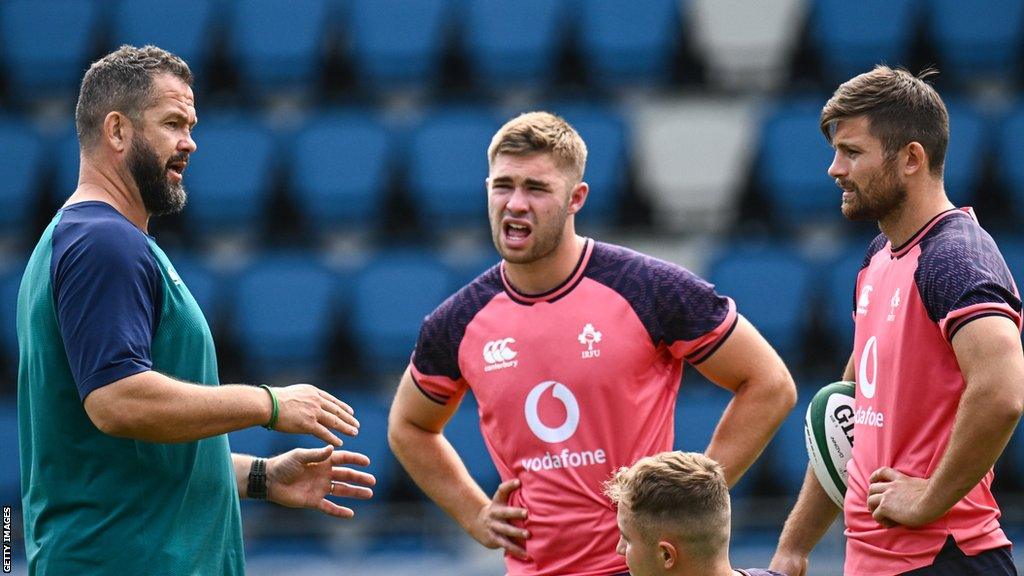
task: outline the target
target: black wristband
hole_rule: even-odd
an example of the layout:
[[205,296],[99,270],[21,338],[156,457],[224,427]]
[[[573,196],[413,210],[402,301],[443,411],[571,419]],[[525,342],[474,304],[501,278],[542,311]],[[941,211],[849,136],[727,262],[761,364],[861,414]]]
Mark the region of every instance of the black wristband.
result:
[[262,500],[267,499],[267,480],[266,469],[267,461],[263,458],[253,458],[248,477],[247,494],[248,498]]

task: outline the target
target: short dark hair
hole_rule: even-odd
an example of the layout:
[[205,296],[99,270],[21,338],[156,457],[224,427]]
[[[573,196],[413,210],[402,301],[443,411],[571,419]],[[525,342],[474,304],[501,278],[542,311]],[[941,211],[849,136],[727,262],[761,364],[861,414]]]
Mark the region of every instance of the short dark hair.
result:
[[903,146],[916,141],[923,147],[930,161],[930,172],[936,176],[941,176],[949,138],[949,123],[947,109],[938,93],[925,79],[938,72],[933,68],[926,69],[916,76],[904,69],[878,65],[871,71],[857,76],[840,85],[821,111],[820,128],[831,144],[836,122],[862,116],[868,118],[871,134],[880,140],[887,158],[894,156]]
[[136,120],[153,99],[152,88],[154,76],[165,73],[172,74],[188,85],[192,85],[193,77],[187,63],[178,56],[155,46],[147,45],[140,48],[123,44],[120,48],[93,63],[83,77],[76,109],[76,127],[80,146],[84,149],[91,147],[98,137],[105,117],[112,111],[119,111]]

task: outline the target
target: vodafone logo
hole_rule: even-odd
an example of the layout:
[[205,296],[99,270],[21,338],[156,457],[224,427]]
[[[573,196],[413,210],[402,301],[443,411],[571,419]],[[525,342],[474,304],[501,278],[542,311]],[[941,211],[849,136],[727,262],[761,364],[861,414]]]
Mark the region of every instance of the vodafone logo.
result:
[[[575,432],[579,423],[580,412],[578,402],[570,390],[563,384],[549,380],[536,385],[528,394],[525,405],[525,415],[527,423],[532,432],[541,440],[548,443],[558,443],[569,439]],[[538,403],[546,391],[553,387],[552,393],[554,398],[562,402],[567,413],[565,421],[557,427],[549,427],[541,421],[538,412]]]
[[517,341],[512,338],[505,338],[488,342],[483,347],[482,354],[486,363],[485,372],[506,368],[515,367],[518,363],[515,359],[518,353],[509,346]]
[[[877,338],[873,335],[867,341],[861,355],[857,380],[862,394],[869,399],[874,397],[876,390],[878,366],[877,351]],[[870,379],[869,376],[869,363],[870,365]]]

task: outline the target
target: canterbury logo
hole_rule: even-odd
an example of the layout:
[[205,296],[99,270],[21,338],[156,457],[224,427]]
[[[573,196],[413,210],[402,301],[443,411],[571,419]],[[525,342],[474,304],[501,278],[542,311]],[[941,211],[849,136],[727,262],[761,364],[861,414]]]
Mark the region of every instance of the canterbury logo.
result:
[[482,353],[484,359],[486,363],[485,371],[489,371],[513,367],[517,366],[518,362],[515,358],[519,354],[509,346],[517,342],[512,338],[506,338],[488,342],[484,345]]

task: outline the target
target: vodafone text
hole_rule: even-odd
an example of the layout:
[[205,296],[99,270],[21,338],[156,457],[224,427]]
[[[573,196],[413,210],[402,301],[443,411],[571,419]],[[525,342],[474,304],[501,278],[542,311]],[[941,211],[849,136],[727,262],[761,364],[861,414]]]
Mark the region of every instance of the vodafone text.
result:
[[559,453],[546,452],[544,456],[522,459],[522,465],[526,470],[531,471],[549,470],[563,468],[576,468],[598,464],[605,464],[607,461],[606,452],[602,449],[591,451],[572,452],[568,449],[564,449]]

